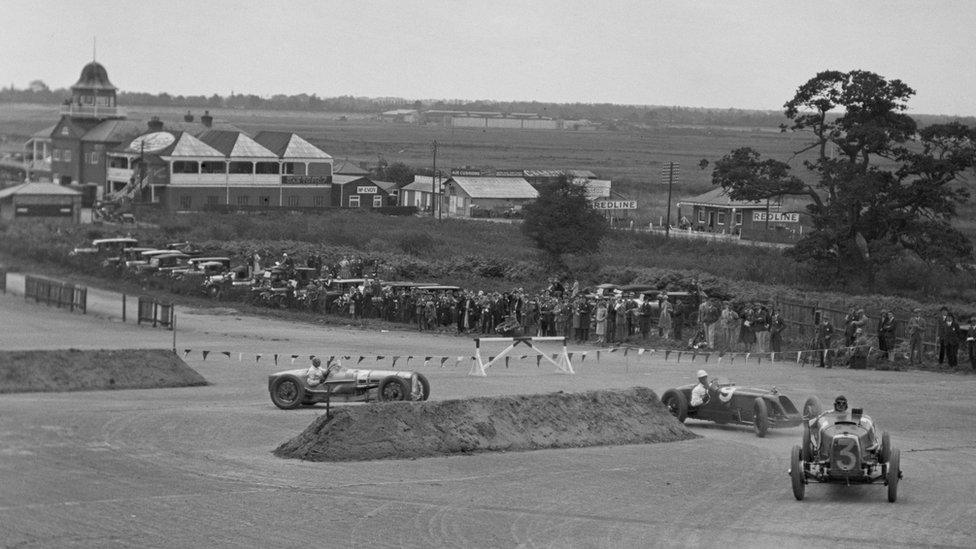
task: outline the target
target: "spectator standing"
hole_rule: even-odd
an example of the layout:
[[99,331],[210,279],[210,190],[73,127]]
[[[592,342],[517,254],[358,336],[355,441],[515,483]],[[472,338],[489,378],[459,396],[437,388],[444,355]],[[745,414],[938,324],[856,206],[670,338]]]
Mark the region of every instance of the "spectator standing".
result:
[[885,359],[889,358],[891,353],[894,349],[894,339],[895,321],[893,313],[886,310],[882,310],[877,329],[879,349],[882,352]]
[[606,343],[607,320],[608,314],[608,307],[605,299],[600,299],[597,304],[595,311],[595,321],[596,319],[595,331],[597,339],[595,343],[602,345]]
[[621,298],[617,300],[614,307],[615,311],[615,341],[620,342],[626,342],[628,335],[628,326],[629,322],[628,318],[629,314],[626,305],[626,300]]
[[941,367],[945,359],[946,351],[946,340],[947,318],[949,315],[948,309],[944,306],[940,309],[940,313],[937,325],[936,334],[938,349],[938,363]]
[[786,326],[785,322],[778,310],[774,310],[770,319],[769,331],[770,337],[770,347],[772,352],[779,353],[782,351],[782,332],[785,330]]
[[747,352],[751,352],[756,342],[756,338],[753,325],[755,321],[756,317],[755,311],[751,307],[747,307],[743,312],[741,316],[742,321],[740,326],[739,341],[743,351]]
[[589,340],[589,336],[592,312],[592,307],[590,303],[586,298],[581,296],[579,300],[578,310],[580,318],[579,323],[579,328],[580,332],[579,339],[581,343],[585,343]]
[[823,311],[819,311],[820,322],[816,326],[814,342],[814,346],[819,358],[819,367],[825,368],[825,351],[831,348],[831,340],[834,332],[834,328],[829,319]]
[[976,370],[976,315],[972,315],[970,319],[969,326],[966,333],[966,343],[971,369]]
[[924,326],[921,314],[921,309],[917,308],[913,310],[913,314],[908,323],[906,328],[909,341],[909,364],[921,364],[923,356],[923,342],[922,338],[924,330]]
[[958,352],[960,343],[963,339],[963,333],[959,325],[956,321],[953,314],[948,313],[945,320],[945,333],[944,335],[946,360],[949,368],[957,368]]
[[856,328],[850,351],[851,355],[849,367],[852,369],[865,369],[867,365],[867,360],[870,348],[869,342],[863,329],[861,328]]
[[688,310],[687,306],[682,299],[678,298],[675,302],[672,312],[672,332],[674,340],[679,342],[683,342],[683,329],[687,320]]
[[614,298],[610,298],[607,303],[607,328],[605,336],[605,342],[612,345],[616,340],[616,332],[615,330],[617,313]]
[[639,326],[642,341],[648,339],[650,328],[650,321],[653,310],[649,300],[645,299],[638,308]]
[[672,334],[672,306],[665,294],[663,298],[659,298],[660,310],[658,321],[658,327],[659,337],[669,339]]
[[753,307],[754,317],[752,327],[756,337],[755,352],[770,352],[771,336],[769,329],[770,328],[771,316],[765,305],[757,303]]
[[739,334],[736,332],[736,328],[739,323],[739,316],[732,308],[730,302],[727,301],[723,303],[719,321],[719,328],[716,334],[716,349],[725,352],[733,350]]

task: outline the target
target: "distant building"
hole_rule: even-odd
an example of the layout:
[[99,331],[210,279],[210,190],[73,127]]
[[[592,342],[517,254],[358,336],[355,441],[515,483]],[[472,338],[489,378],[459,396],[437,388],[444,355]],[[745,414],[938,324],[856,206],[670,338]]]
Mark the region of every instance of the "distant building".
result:
[[351,208],[370,209],[396,205],[395,198],[391,198],[388,188],[393,183],[375,181],[366,176],[346,175],[335,175],[333,179],[333,188],[332,195],[334,205],[343,208]]
[[394,110],[386,111],[380,114],[380,119],[387,122],[400,123],[408,123],[412,124],[418,122],[420,117],[418,109],[396,109]]
[[468,128],[489,128],[535,130],[553,130],[562,129],[562,122],[536,113],[512,113],[473,111],[430,110],[423,113],[426,123],[449,127]]
[[442,196],[442,211],[446,217],[475,217],[481,212],[491,212],[495,215],[501,215],[507,212],[517,211],[538,197],[538,192],[525,179],[516,177],[484,177],[452,176],[444,182]]
[[0,219],[7,221],[19,219],[62,219],[67,221],[76,222],[80,220],[82,195],[80,191],[64,186],[43,182],[29,182],[0,190]]
[[733,200],[723,188],[715,188],[699,195],[682,199],[677,202],[677,214],[674,225],[680,226],[684,225],[682,219],[686,220],[691,230],[715,233],[737,234],[744,238],[763,240],[781,240],[799,237],[812,229],[812,221],[806,206],[811,203],[809,197],[786,195],[772,198],[768,201],[755,201]]
[[436,188],[432,176],[414,175],[414,181],[399,189],[399,206],[412,206],[417,208],[421,211],[430,211],[433,201],[432,197],[436,194],[440,194],[440,190]]

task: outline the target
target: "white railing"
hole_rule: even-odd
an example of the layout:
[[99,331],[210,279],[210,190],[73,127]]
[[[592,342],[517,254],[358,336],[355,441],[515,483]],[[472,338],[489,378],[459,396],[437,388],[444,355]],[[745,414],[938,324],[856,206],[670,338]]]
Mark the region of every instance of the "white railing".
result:
[[70,104],[65,104],[60,106],[60,114],[78,117],[91,117],[95,118],[108,117],[125,116],[125,109],[118,107],[98,106]]

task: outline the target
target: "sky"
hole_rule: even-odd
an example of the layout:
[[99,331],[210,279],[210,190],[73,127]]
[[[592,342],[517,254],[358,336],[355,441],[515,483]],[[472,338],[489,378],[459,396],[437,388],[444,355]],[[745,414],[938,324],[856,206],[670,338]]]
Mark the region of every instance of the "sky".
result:
[[53,88],[70,87],[94,54],[120,90],[178,95],[251,94],[262,96],[306,93],[328,98],[343,95],[413,99],[518,100],[780,110],[799,86],[822,70],[868,70],[906,83],[918,92],[908,105],[915,114],[976,115],[976,41],[976,0],[681,0],[667,1],[561,0],[382,0],[376,1],[176,0],[141,2],[106,0],[1,0],[0,13],[5,21],[0,39],[0,85],[24,88],[37,78]]

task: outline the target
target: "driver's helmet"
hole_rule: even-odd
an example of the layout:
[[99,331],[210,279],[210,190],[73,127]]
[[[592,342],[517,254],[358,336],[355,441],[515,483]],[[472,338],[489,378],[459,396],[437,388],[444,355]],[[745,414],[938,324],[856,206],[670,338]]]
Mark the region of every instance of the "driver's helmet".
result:
[[314,357],[312,360],[312,365],[315,367],[320,367],[321,363],[321,361],[318,357]]
[[701,379],[708,376],[707,372],[704,370],[699,370],[697,373],[696,377],[699,379]]
[[834,404],[834,410],[838,412],[843,412],[847,410],[848,406],[847,400],[845,396],[841,395],[835,399]]

